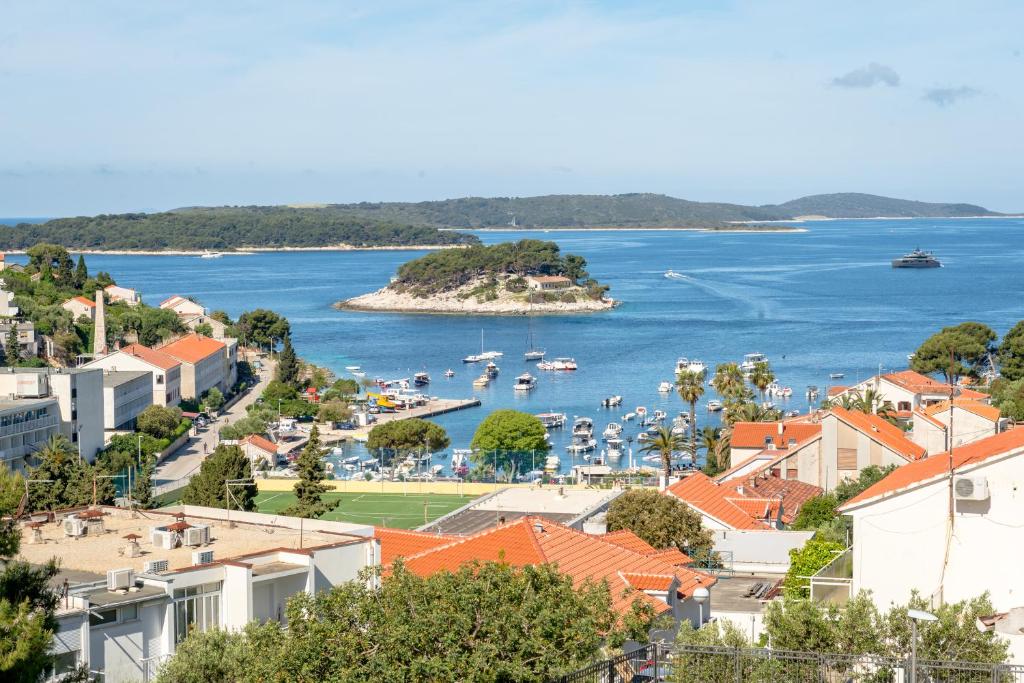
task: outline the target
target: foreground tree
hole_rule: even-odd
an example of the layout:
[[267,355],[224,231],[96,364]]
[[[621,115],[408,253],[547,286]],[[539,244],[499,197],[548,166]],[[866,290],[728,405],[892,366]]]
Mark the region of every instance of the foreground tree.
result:
[[492,412],[478,425],[470,446],[474,451],[472,459],[482,466],[491,465],[504,472],[510,481],[522,466],[524,458],[534,459],[547,454],[551,445],[545,438],[546,429],[536,416],[518,411],[507,409]]
[[299,382],[299,363],[291,343],[290,336],[286,336],[281,350],[278,355],[275,379],[280,382],[294,388],[298,386]]
[[998,354],[1000,375],[1007,380],[1014,381],[1024,378],[1024,321],[1020,321],[1011,328],[1004,336],[998,350]]
[[199,472],[192,478],[183,493],[182,500],[183,504],[252,511],[256,509],[255,500],[257,489],[255,484],[230,486],[230,506],[226,505],[228,498],[226,480],[251,479],[251,465],[249,459],[238,446],[220,444],[202,463]]
[[30,479],[35,480],[29,487],[29,504],[32,510],[58,510],[64,508],[92,504],[94,500],[101,504],[112,503],[115,493],[114,483],[106,475],[111,474],[81,460],[75,447],[63,435],[53,435],[33,454],[38,465],[30,469]]
[[378,589],[364,581],[353,581],[313,597],[301,592],[289,602],[287,630],[272,622],[232,634],[216,632],[193,633],[179,647],[176,655],[161,671],[158,683],[245,683],[270,680],[374,682],[378,681],[437,682],[544,682],[583,666],[599,656],[605,644],[618,645],[625,637],[643,634],[650,614],[638,608],[628,621],[632,629],[615,617],[607,585],[573,585],[573,580],[547,565],[518,568],[498,563],[468,564],[455,573],[441,572],[422,579],[397,563]]
[[995,351],[994,343],[997,337],[996,333],[988,326],[975,322],[967,322],[954,326],[946,327],[925,340],[915,352],[911,362],[911,369],[924,374],[942,372],[948,384],[955,384],[960,376],[978,376],[986,367],[990,353]]
[[412,453],[435,452],[445,449],[450,445],[450,440],[445,430],[437,424],[417,418],[409,418],[376,425],[370,431],[367,441],[367,449],[373,452],[380,452],[385,458],[385,463],[391,463],[394,458]]
[[295,503],[284,510],[283,514],[291,516],[307,518],[318,518],[336,508],[340,501],[326,501],[323,495],[331,489],[322,482],[326,479],[326,474],[323,459],[325,452],[321,445],[318,427],[313,424],[308,441],[296,463],[299,477],[293,488],[296,498]]
[[618,496],[609,507],[607,518],[609,531],[628,529],[657,549],[676,548],[696,558],[707,556],[711,551],[713,539],[711,532],[702,526],[700,514],[676,498],[648,489],[632,489]]
[[290,326],[287,319],[271,310],[265,309],[256,309],[252,311],[243,312],[239,317],[236,324],[237,331],[242,337],[246,345],[269,346],[290,336]]
[[761,401],[764,402],[766,397],[765,394],[767,388],[776,378],[767,361],[762,361],[755,364],[750,376],[750,381],[757,389],[761,397]]
[[137,417],[136,424],[138,431],[160,439],[170,438],[181,422],[181,410],[175,407],[166,407],[154,404],[144,409]]

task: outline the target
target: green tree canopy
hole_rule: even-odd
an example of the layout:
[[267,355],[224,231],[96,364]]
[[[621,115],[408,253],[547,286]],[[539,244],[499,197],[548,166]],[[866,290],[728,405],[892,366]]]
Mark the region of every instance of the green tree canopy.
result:
[[230,505],[226,505],[227,494],[225,482],[229,480],[244,479],[251,479],[252,473],[249,459],[238,446],[220,444],[202,463],[199,472],[193,477],[184,491],[182,498],[183,504],[252,511],[256,509],[254,499],[257,493],[255,484],[230,487]]
[[678,499],[651,489],[631,489],[615,498],[609,507],[607,517],[608,531],[628,529],[657,549],[676,548],[695,558],[706,557],[711,550],[713,542],[712,533],[702,526],[700,514]]
[[96,503],[105,504],[113,501],[115,490],[112,480],[103,476],[107,473],[79,458],[76,448],[62,435],[54,435],[33,455],[39,464],[30,469],[30,479],[39,480],[29,484],[30,497],[29,503],[32,510],[57,510],[70,507],[91,504],[94,499],[94,480]]
[[985,369],[989,356],[995,349],[994,343],[997,338],[996,333],[987,326],[976,322],[967,322],[954,326],[945,327],[924,341],[915,352],[911,362],[911,369],[924,374],[940,372],[944,374],[948,383],[954,384],[961,375],[977,376]]
[[298,387],[299,383],[299,362],[292,346],[290,336],[285,336],[282,348],[277,358],[277,363],[275,377],[276,380],[291,387]]
[[139,431],[159,439],[170,438],[180,424],[182,417],[182,411],[175,407],[166,407],[154,404],[144,409],[136,418],[136,426]]
[[993,404],[999,408],[1002,416],[1011,418],[1018,422],[1024,422],[1024,379],[1010,380],[1001,378],[994,381],[991,388]]
[[295,503],[284,510],[282,514],[305,518],[318,518],[337,507],[339,500],[328,502],[322,496],[331,489],[323,483],[326,476],[323,459],[326,452],[321,446],[320,435],[317,426],[313,424],[308,441],[296,463],[299,477],[293,488],[296,498]]
[[353,581],[316,596],[300,593],[289,602],[287,630],[272,622],[236,634],[194,633],[179,647],[176,656],[161,671],[158,683],[253,683],[266,680],[349,681],[353,683],[400,680],[412,683],[505,683],[543,683],[597,659],[605,644],[618,645],[627,635],[638,636],[646,625],[641,618],[629,633],[611,608],[611,595],[606,584],[573,585],[572,579],[548,565],[517,568],[499,562],[465,566],[455,573],[441,572],[424,579],[406,570],[399,561],[378,589],[364,581]]
[[523,466],[535,461],[536,457],[545,455],[550,450],[550,443],[545,439],[546,429],[536,416],[516,410],[504,409],[491,412],[478,426],[470,445],[474,451],[472,459],[480,465],[491,465],[504,472],[511,480]]
[[436,452],[447,448],[450,444],[450,440],[445,430],[437,424],[418,418],[406,418],[408,419],[395,420],[375,425],[370,431],[366,446],[370,451],[379,452],[385,456],[385,462],[390,462],[394,458],[405,454],[429,451]]
[[809,577],[823,568],[833,560],[845,549],[845,545],[834,541],[820,538],[816,536],[807,541],[802,548],[789,550],[790,566],[783,584],[784,593],[787,597],[796,598],[810,598],[810,582]]
[[296,388],[276,379],[269,382],[261,395],[267,405],[276,409],[276,405],[278,400],[286,401],[298,398],[298,392]]
[[243,312],[239,317],[235,326],[246,344],[268,346],[290,336],[290,326],[286,318],[269,309],[258,308],[252,311]]
[[1015,324],[1004,336],[998,349],[999,369],[1002,377],[1012,381],[1024,379],[1024,319]]

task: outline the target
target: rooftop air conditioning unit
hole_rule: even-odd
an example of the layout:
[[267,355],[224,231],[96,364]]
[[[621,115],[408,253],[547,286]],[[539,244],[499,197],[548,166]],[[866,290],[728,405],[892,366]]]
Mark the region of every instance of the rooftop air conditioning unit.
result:
[[168,560],[164,559],[159,560],[151,560],[144,563],[144,572],[149,573],[158,573],[167,571],[168,567]]
[[183,542],[185,546],[195,547],[209,543],[209,527],[205,525],[198,525],[184,530],[184,535]]
[[64,532],[66,536],[73,537],[77,537],[85,535],[86,529],[84,520],[74,517],[69,517],[64,519]]
[[159,548],[167,550],[173,550],[178,544],[176,534],[170,531],[159,529],[154,529],[152,533],[152,539],[153,545]]
[[116,569],[107,571],[107,591],[127,590],[134,585],[134,571],[130,568]]
[[986,477],[979,476],[971,477],[967,476],[954,477],[954,495],[957,500],[974,501],[980,501],[989,499],[990,495]]
[[204,550],[202,551],[197,551],[192,553],[192,561],[194,565],[199,565],[212,564],[214,557],[214,550]]

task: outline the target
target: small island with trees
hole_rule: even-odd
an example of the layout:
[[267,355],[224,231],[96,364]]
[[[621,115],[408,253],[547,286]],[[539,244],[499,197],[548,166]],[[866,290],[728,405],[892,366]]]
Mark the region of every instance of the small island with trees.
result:
[[562,255],[554,241],[521,240],[493,245],[441,250],[403,264],[390,284],[380,290],[338,302],[336,308],[353,310],[430,313],[519,314],[598,312],[613,308],[617,302],[607,296],[608,287],[591,278],[587,272],[585,258],[570,254]]

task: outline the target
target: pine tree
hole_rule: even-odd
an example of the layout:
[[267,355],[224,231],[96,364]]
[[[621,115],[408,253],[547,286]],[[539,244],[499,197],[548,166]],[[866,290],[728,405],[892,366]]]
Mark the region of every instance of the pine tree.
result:
[[322,495],[331,489],[322,483],[326,477],[323,459],[325,452],[321,446],[318,428],[314,425],[311,430],[308,442],[296,462],[300,480],[293,486],[297,501],[282,512],[286,515],[307,518],[318,518],[337,507],[339,501],[325,501]]
[[79,256],[75,273],[74,282],[76,288],[81,289],[88,279],[88,273],[84,257],[81,253]]
[[11,366],[16,366],[20,358],[20,346],[18,338],[17,323],[13,323],[7,337],[4,352],[6,363]]
[[137,469],[137,478],[133,490],[133,498],[135,505],[141,509],[149,509],[154,507],[152,496],[152,476],[155,464],[152,456],[146,456],[144,461],[141,467]]
[[[212,454],[202,462],[199,473],[191,479],[182,496],[183,504],[222,508],[226,508],[226,480],[243,479],[251,479],[252,475],[250,461],[238,446],[218,445]],[[242,486],[231,486],[230,491],[231,509],[256,510],[254,499],[258,491],[254,483]]]
[[290,336],[285,336],[283,346],[278,356],[276,372],[276,379],[290,386],[295,387],[298,385],[298,380],[299,368],[298,361],[290,340]]

